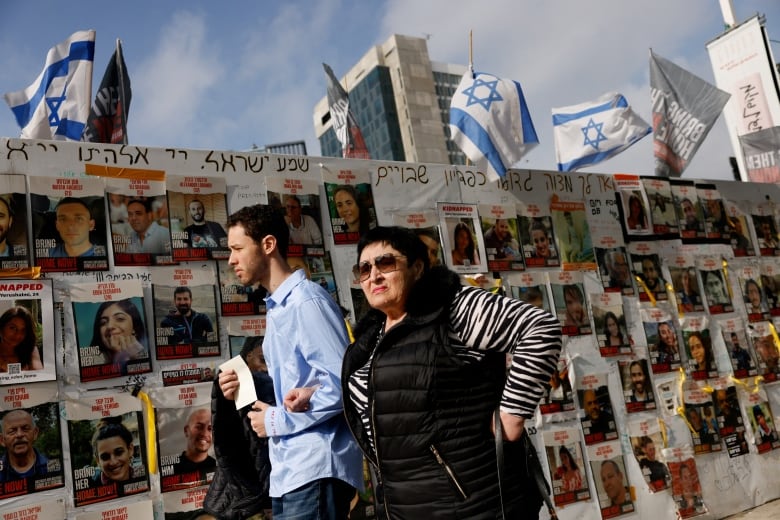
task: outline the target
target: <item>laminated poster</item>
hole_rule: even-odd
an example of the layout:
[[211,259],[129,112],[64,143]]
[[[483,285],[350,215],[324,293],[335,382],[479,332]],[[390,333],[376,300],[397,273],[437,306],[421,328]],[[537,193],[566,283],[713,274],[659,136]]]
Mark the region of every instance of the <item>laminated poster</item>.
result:
[[5,359],[4,363],[0,364],[0,384],[12,384],[56,380],[55,358],[57,349],[54,336],[54,324],[52,282],[46,279],[0,279],[0,351]]
[[113,504],[109,504],[104,506],[91,507],[89,511],[82,512],[75,515],[75,520],[123,520],[150,519],[154,517],[153,504],[152,500],[146,499],[138,500],[118,506]]
[[758,374],[761,375],[766,383],[777,381],[780,376],[780,352],[778,343],[776,339],[776,333],[772,331],[773,325],[767,321],[752,323],[749,332],[757,358],[758,364]]
[[736,457],[747,454],[749,450],[745,434],[746,429],[735,385],[730,385],[726,378],[713,383],[714,390],[713,396],[720,435],[730,458]]
[[614,292],[603,292],[601,293],[591,293],[589,297],[591,305],[599,350],[602,357],[618,356],[632,353],[632,340],[628,332],[624,311],[622,294]]
[[370,229],[377,227],[377,217],[371,185],[370,172],[365,169],[356,170],[346,169],[332,171],[323,167],[322,172],[328,206],[328,211],[335,245],[356,244],[361,236]]
[[720,329],[729,357],[734,376],[739,379],[758,375],[758,368],[755,356],[750,342],[747,336],[742,319],[733,318],[720,321]]
[[629,422],[628,427],[630,441],[633,452],[649,490],[653,493],[659,492],[669,488],[671,484],[671,476],[667,466],[661,459],[664,443],[658,419],[652,420],[636,420]]
[[670,184],[669,180],[661,178],[654,177],[652,178],[644,178],[642,181],[650,206],[650,216],[653,230],[653,234],[664,236],[668,235],[675,236],[679,236],[679,228]]
[[552,313],[551,298],[549,294],[549,278],[545,272],[539,271],[529,271],[521,273],[508,273],[505,277],[506,283],[509,287],[508,295],[512,297],[526,302]]
[[637,283],[640,302],[647,302],[651,301],[651,297],[657,301],[666,301],[668,298],[666,283],[662,276],[661,263],[657,244],[653,242],[633,242],[628,245],[628,250],[631,262],[631,270],[634,276],[638,277],[642,283]]
[[479,223],[478,208],[476,204],[439,202],[437,207],[441,221],[441,227],[443,238],[445,262],[451,269],[460,274],[469,274],[484,273],[488,271],[484,242]]
[[754,437],[754,442],[757,448],[759,454],[766,453],[774,449],[780,448],[780,442],[776,428],[776,423],[772,414],[769,403],[763,392],[748,394],[747,402],[745,406],[745,411],[750,422]]
[[64,479],[63,456],[57,386],[55,382],[0,387],[0,404],[3,442],[0,448],[0,500],[63,487]]
[[729,241],[730,237],[730,227],[722,197],[714,184],[703,184],[697,184],[697,193],[703,210],[705,230],[705,236],[709,242],[716,242],[725,243]]
[[587,452],[595,482],[601,516],[604,520],[621,516],[636,511],[627,475],[624,458],[619,441],[612,441],[595,446],[587,446]]
[[770,318],[770,312],[765,290],[764,288],[759,266],[755,265],[744,265],[733,270],[737,277],[741,291],[742,300],[744,304],[747,315],[750,322],[762,321]]
[[677,301],[678,309],[680,313],[700,312],[704,311],[702,292],[694,262],[693,255],[680,254],[669,258],[669,269],[671,280]]
[[702,489],[695,460],[689,446],[680,448],[667,448],[663,450],[672,478],[672,496],[677,510],[681,518],[685,519],[705,514],[708,510],[703,500]]
[[115,266],[136,266],[167,265],[175,263],[171,252],[171,238],[168,205],[164,180],[110,178],[106,181],[106,195],[113,248],[114,262]]
[[619,360],[618,364],[623,390],[623,399],[628,413],[638,412],[656,409],[656,403],[654,397],[654,391],[650,375],[649,365],[646,359],[640,358],[634,359],[623,359]]
[[61,520],[67,517],[65,499],[64,497],[57,497],[45,498],[42,496],[37,500],[35,504],[9,504],[3,507],[3,517],[16,520]]
[[682,331],[686,354],[687,359],[686,364],[687,371],[694,380],[703,380],[718,377],[718,369],[713,352],[712,339],[710,335],[710,330],[707,317],[703,316],[686,316],[682,321]]
[[645,335],[649,350],[650,361],[653,374],[665,373],[677,370],[681,364],[680,343],[676,317],[670,308],[661,305],[654,307],[644,307],[640,309]]
[[712,257],[697,258],[697,267],[701,278],[708,311],[710,315],[729,313],[734,311],[728,279],[724,273],[725,271],[720,258]]
[[150,397],[155,407],[155,417],[157,428],[160,483],[162,493],[181,490],[209,484],[213,478],[216,467],[213,446],[211,406],[212,383],[198,383],[174,388],[150,390]]
[[552,485],[553,497],[556,506],[563,506],[574,502],[590,500],[591,494],[588,483],[580,430],[573,428],[569,429],[551,430],[543,432],[543,437],[549,470],[549,477]]
[[145,433],[141,401],[127,392],[111,395],[91,396],[65,402],[73,486],[74,505],[77,507],[149,491],[149,482],[146,457]]
[[618,438],[613,410],[608,390],[606,374],[587,374],[582,377],[577,388],[578,405],[581,411],[581,424],[586,445],[592,445],[614,440]]
[[151,372],[152,368],[150,350],[151,343],[147,333],[148,329],[142,288],[140,283],[128,280],[123,281],[71,284],[70,290],[78,349],[79,371],[81,381],[85,382]]
[[532,203],[522,205],[518,209],[518,223],[520,239],[523,250],[524,261],[527,268],[554,267],[560,266],[561,262],[551,216],[549,209],[539,204]]
[[653,233],[650,215],[650,203],[644,190],[644,186],[638,175],[616,174],[612,176],[615,182],[616,194],[620,203],[624,233],[629,237],[646,236]]
[[266,181],[268,202],[271,206],[283,208],[284,213],[289,232],[288,256],[321,255],[324,251],[321,216],[322,212],[319,192],[321,183],[313,179],[307,179],[267,177]]
[[488,271],[521,271],[525,270],[522,251],[520,247],[516,209],[514,205],[498,205],[482,204],[478,207],[480,218],[480,227],[487,257]]
[[556,199],[550,203],[551,216],[556,237],[563,270],[596,270],[595,255],[585,209],[585,203],[581,201],[565,201]]
[[720,451],[722,450],[717,420],[711,395],[697,385],[688,385],[683,391],[683,404],[685,412],[685,419],[691,434],[692,443],[695,455]]
[[159,360],[219,356],[221,352],[218,334],[217,315],[216,278],[213,265],[192,263],[180,266],[159,267],[152,272],[152,290],[154,305],[154,321],[156,357]]
[[680,237],[685,242],[695,242],[705,238],[704,219],[696,188],[692,181],[677,179],[670,179],[672,194],[675,208],[679,225]]
[[[251,370],[255,371],[262,368],[256,365],[252,366],[255,361],[262,361],[264,365],[264,357],[262,351],[262,345],[266,330],[266,318],[262,316],[255,317],[232,317],[225,320],[229,340],[230,358],[241,355],[243,351],[246,355],[246,361]],[[267,367],[263,370],[267,371]]]
[[75,175],[67,176],[67,172],[61,177],[47,177],[29,176],[31,206],[32,228],[34,240],[34,265],[40,267],[45,272],[67,272],[100,271],[108,270],[107,240],[105,211],[104,184],[102,179],[93,177],[85,178]]
[[225,226],[227,220],[226,183],[224,177],[205,177],[168,175],[166,179],[170,228],[172,241],[172,252],[174,261],[188,261],[212,259],[228,259],[230,252],[227,243],[227,234]]
[[562,327],[563,334],[570,336],[588,335],[592,333],[592,329],[584,287],[582,272],[574,271],[550,271],[549,274],[555,310]]
[[635,293],[628,255],[625,246],[609,247],[599,247],[598,244],[595,248],[596,259],[599,273],[605,292],[616,292],[628,296],[633,296]]

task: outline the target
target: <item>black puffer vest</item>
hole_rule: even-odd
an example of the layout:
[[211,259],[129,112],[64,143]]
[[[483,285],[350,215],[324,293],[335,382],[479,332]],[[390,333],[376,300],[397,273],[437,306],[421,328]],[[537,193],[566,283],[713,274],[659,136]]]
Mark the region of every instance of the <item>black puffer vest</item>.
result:
[[[505,378],[505,354],[491,352],[478,361],[456,356],[447,338],[449,307],[460,285],[457,275],[445,269],[433,269],[416,284],[409,298],[406,318],[386,333],[377,347],[371,365],[369,384],[369,412],[376,450],[372,450],[360,419],[349,398],[348,384],[350,375],[367,363],[384,321],[384,314],[372,310],[356,328],[356,341],[345,353],[342,378],[346,416],[354,435],[372,465],[380,487],[376,491],[377,514],[381,519],[499,519],[500,504],[496,464],[495,439],[490,430],[491,418],[498,405]],[[504,501],[507,519],[535,518],[541,504],[532,484],[522,477],[526,466],[513,461],[524,456],[506,442],[507,457],[504,484]],[[535,514],[510,513],[518,503]],[[535,498],[533,503],[521,504],[530,494]]]

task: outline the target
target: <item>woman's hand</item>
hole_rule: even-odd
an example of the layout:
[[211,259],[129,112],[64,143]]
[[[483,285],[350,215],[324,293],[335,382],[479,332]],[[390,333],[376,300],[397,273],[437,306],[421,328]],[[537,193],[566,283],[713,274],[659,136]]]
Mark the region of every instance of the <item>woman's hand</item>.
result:
[[284,408],[290,412],[301,412],[308,411],[311,397],[318,387],[319,386],[295,388],[287,392],[283,400]]
[[145,357],[146,350],[144,346],[138,341],[134,335],[126,335],[114,334],[109,337],[108,351],[112,352],[114,358],[119,357],[126,360],[129,359],[136,359],[140,357]]
[[[524,430],[524,418],[515,416],[511,414],[501,411],[500,413],[500,417],[502,428],[503,439],[506,441],[516,441],[520,439]],[[495,437],[495,416],[494,419],[491,423],[491,431]]]
[[235,400],[236,395],[239,385],[238,376],[234,370],[229,369],[227,370],[223,370],[219,372],[218,381],[220,389],[222,392],[224,397],[229,400]]

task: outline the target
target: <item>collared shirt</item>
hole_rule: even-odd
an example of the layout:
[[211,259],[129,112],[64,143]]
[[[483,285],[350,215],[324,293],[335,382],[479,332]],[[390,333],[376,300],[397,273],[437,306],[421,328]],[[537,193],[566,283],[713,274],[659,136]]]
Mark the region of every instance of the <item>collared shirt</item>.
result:
[[297,244],[311,245],[312,244],[321,245],[323,242],[321,232],[315,220],[310,215],[302,215],[302,218],[300,227],[295,227],[291,221],[288,224],[290,243]]
[[46,475],[48,472],[48,458],[33,448],[35,455],[35,462],[26,472],[20,473],[13,469],[9,461],[7,452],[0,460],[0,482],[6,482],[19,479]]
[[319,285],[307,280],[303,270],[294,271],[267,299],[267,326],[263,349],[273,383],[276,402],[282,404],[285,393],[294,388],[319,385],[309,404],[309,411],[302,413],[290,413],[281,406],[270,407],[265,414],[265,425],[269,438],[271,466],[270,493],[271,497],[279,497],[307,483],[324,478],[338,478],[359,489],[363,487],[362,464],[361,454],[344,420],[341,387],[341,364],[348,340],[344,319],[334,300]]
[[133,253],[168,254],[171,249],[171,241],[168,229],[153,221],[143,234],[144,236],[143,244],[140,240],[137,232],[130,232],[130,241],[126,252]]

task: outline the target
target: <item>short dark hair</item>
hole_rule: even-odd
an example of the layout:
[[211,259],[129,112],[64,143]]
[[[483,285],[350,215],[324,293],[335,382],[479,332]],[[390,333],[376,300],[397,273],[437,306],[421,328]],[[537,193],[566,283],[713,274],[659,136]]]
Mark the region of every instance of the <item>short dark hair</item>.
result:
[[407,257],[407,265],[411,266],[418,260],[422,261],[424,266],[424,272],[430,268],[426,245],[419,238],[413,230],[397,226],[379,226],[368,231],[361,236],[357,246],[357,253],[359,258],[364,248],[369,245],[374,243],[381,242],[386,243]]
[[276,240],[278,249],[283,257],[286,258],[289,239],[289,229],[282,214],[274,208],[268,205],[255,204],[257,205],[244,207],[230,215],[227,220],[227,229],[241,225],[248,236],[257,243],[260,243],[265,236],[270,235],[274,236]]
[[149,213],[153,211],[152,204],[152,199],[148,198],[133,198],[126,202],[126,207],[128,207],[134,203],[142,204],[144,207],[146,212]]
[[190,297],[192,297],[192,293],[191,289],[187,286],[179,286],[175,288],[173,293],[174,297],[178,294],[184,293],[188,293]]
[[59,201],[55,207],[55,214],[57,209],[61,206],[67,204],[78,204],[83,206],[88,212],[92,219],[92,210],[86,202],[79,198],[75,197],[68,196],[63,198]]

